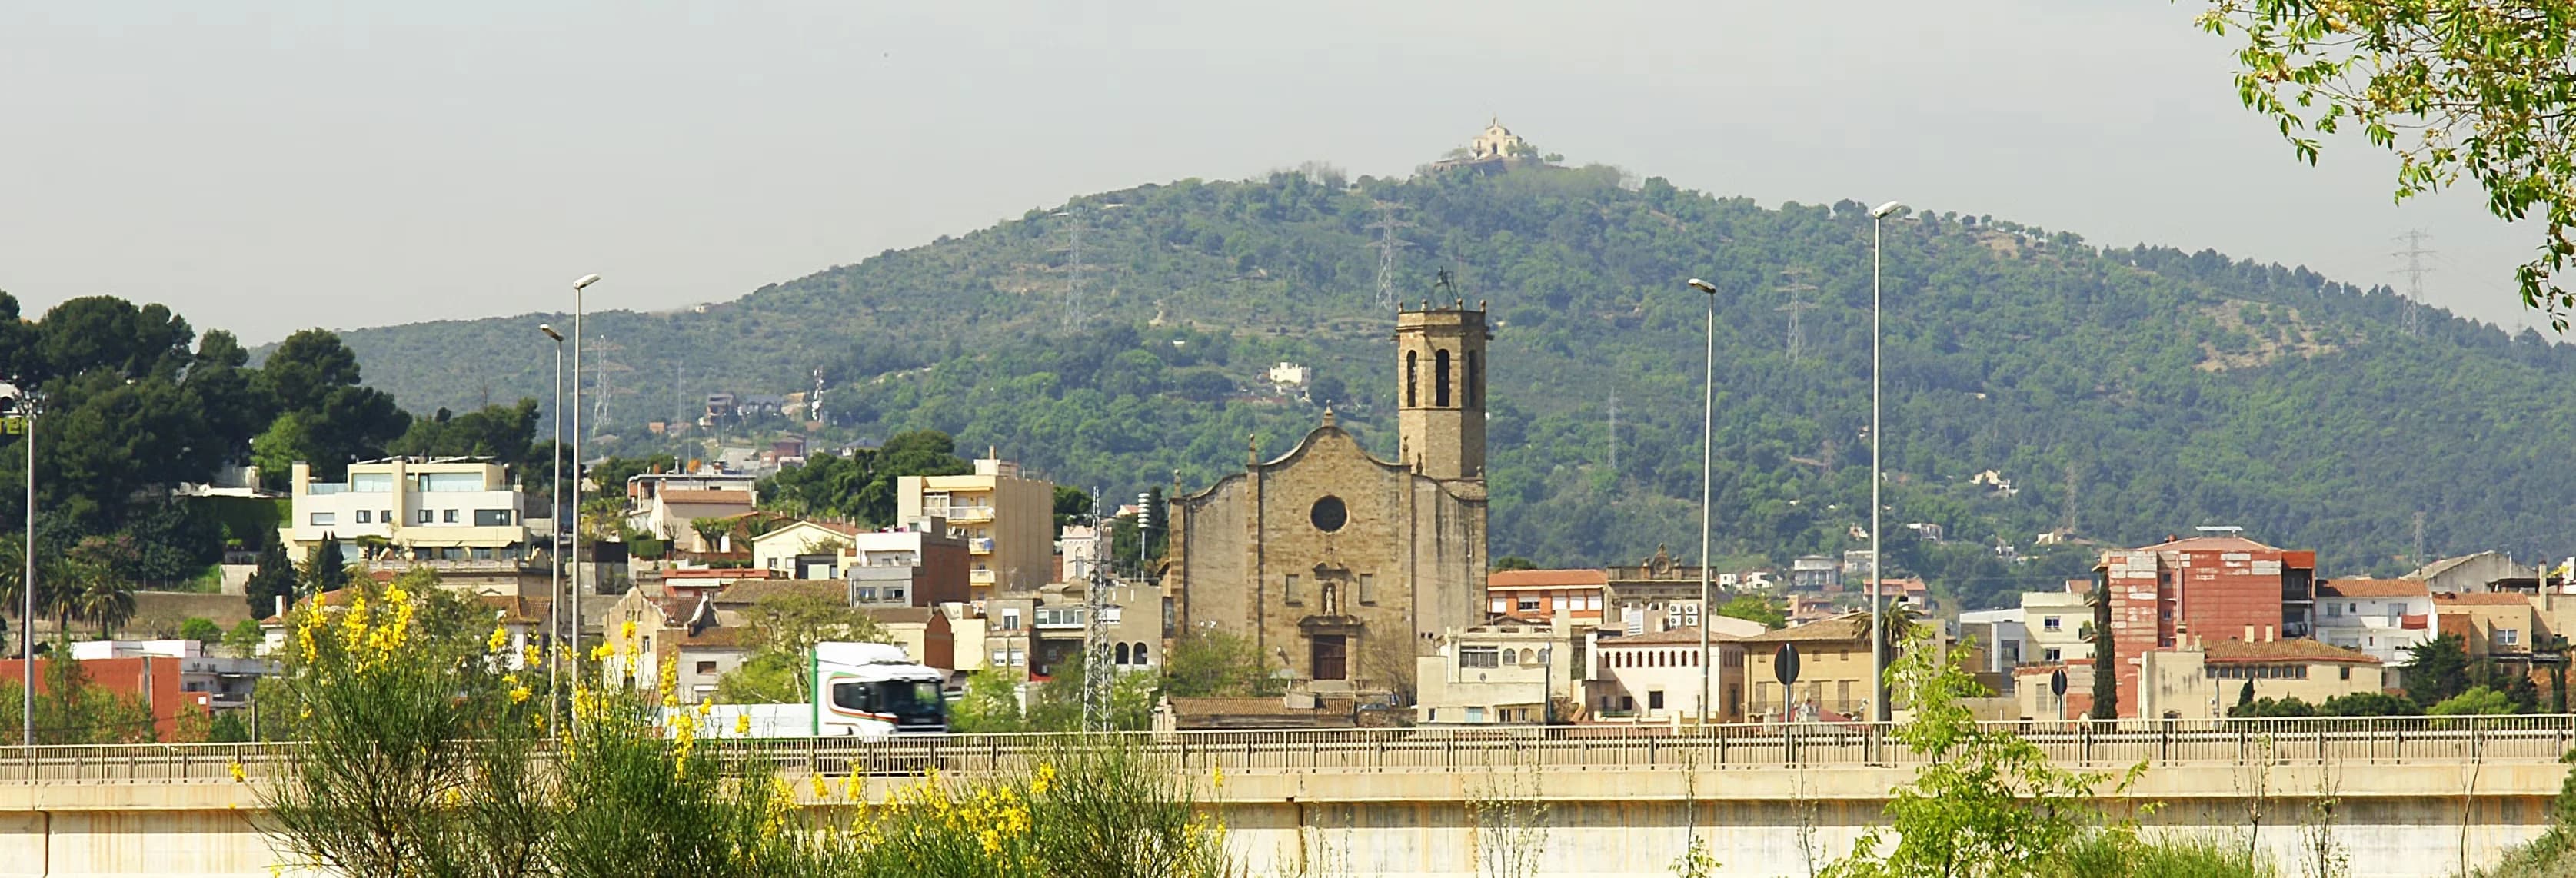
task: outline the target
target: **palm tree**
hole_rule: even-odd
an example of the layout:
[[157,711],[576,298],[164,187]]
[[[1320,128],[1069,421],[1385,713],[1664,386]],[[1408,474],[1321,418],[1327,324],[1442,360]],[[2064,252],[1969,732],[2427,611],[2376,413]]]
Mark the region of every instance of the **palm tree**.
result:
[[72,600],[75,614],[85,620],[99,624],[101,639],[111,639],[114,628],[130,620],[136,614],[136,603],[133,585],[101,569],[76,579],[77,592]]
[[1913,608],[1904,604],[1891,602],[1885,606],[1880,616],[1880,637],[1887,655],[1892,659],[1901,648],[1906,638],[1922,621],[1921,615]]

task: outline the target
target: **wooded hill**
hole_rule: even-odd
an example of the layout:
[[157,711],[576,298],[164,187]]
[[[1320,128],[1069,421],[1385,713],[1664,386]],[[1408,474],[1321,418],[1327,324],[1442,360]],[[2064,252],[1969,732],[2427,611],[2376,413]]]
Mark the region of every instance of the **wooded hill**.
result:
[[[643,434],[642,421],[696,413],[707,390],[785,394],[828,378],[821,447],[935,427],[977,452],[990,444],[1060,482],[1124,495],[1173,480],[1192,490],[1243,464],[1250,435],[1262,457],[1281,452],[1318,421],[1323,398],[1379,453],[1392,453],[1392,308],[1377,301],[1380,220],[1398,220],[1397,294],[1489,302],[1497,328],[1491,358],[1493,552],[1561,566],[1636,560],[1664,545],[1696,551],[1703,296],[1682,286],[1693,275],[1718,282],[1716,530],[1723,557],[1748,562],[1859,547],[1849,529],[1866,523],[1870,224],[1862,204],[1756,206],[1593,167],[1345,181],[1327,172],[1149,186],[1086,197],[989,228],[823,271],[697,311],[593,314],[588,330],[619,345],[610,431],[618,454],[676,450]],[[2053,529],[2114,545],[2143,543],[2202,524],[2242,525],[2257,540],[2320,551],[2327,576],[2393,572],[2411,565],[2419,512],[2428,555],[2505,548],[2526,559],[2565,551],[2558,455],[2576,439],[2576,406],[2562,389],[2576,350],[2427,309],[2419,335],[2404,331],[2402,299],[2298,270],[2158,247],[2099,248],[2072,234],[1923,209],[1887,223],[1886,409],[1892,567],[1919,571],[1974,605],[2090,567],[2091,548],[2040,551],[2034,537]],[[545,394],[553,363],[531,336],[543,315],[347,331],[371,384],[423,409]],[[1261,373],[1281,359],[1316,368],[1311,403],[1274,396]],[[1945,543],[1916,542],[1902,522],[1940,524]],[[1078,298],[1069,248],[1075,218],[1084,224]],[[1998,542],[2035,558],[1998,561]],[[1804,344],[1790,351],[1793,312]]]

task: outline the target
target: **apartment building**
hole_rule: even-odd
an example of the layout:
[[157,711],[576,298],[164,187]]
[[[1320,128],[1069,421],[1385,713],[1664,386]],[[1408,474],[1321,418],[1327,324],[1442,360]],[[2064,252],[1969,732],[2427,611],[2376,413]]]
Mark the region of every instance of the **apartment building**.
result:
[[[2235,528],[2203,528],[2200,536],[2175,539],[2133,550],[2108,552],[2095,570],[2110,600],[2114,668],[2123,694],[2138,691],[2141,656],[2152,650],[2176,648],[2188,634],[2214,643],[2252,630],[2270,640],[2308,637],[2313,632],[2315,552],[2279,549],[2246,538]],[[2141,698],[2122,698],[2119,707],[2123,717],[2139,716]]]
[[2317,585],[2316,639],[2338,647],[2357,650],[2377,658],[2386,668],[2400,668],[2412,662],[2411,648],[2434,637],[2433,598],[2425,579],[2338,579]]
[[2470,658],[2491,658],[2504,661],[2526,661],[2530,658],[2536,636],[2542,631],[2541,616],[2530,595],[2511,592],[2469,592],[2457,594],[2437,593],[2431,596],[2437,633],[2459,636]]
[[[2024,592],[2021,596],[2022,619],[2028,638],[2022,661],[2037,663],[2055,663],[2092,657],[2094,645],[2085,635],[2094,617],[2089,600],[2089,581],[2077,581],[2064,591]],[[2073,588],[2080,585],[2084,590]]]
[[[1743,711],[1748,720],[1775,721],[1791,715],[1791,711],[1811,708],[1824,719],[1864,717],[1869,713],[1871,664],[1870,614],[1858,612],[1791,628],[1782,629],[1743,639],[1745,675],[1750,694]],[[1800,673],[1794,686],[1785,689],[1775,681],[1775,655],[1780,645],[1794,643],[1799,651]]]
[[751,549],[754,566],[783,578],[802,580],[843,580],[850,583],[849,600],[853,606],[873,605],[927,607],[938,603],[967,601],[970,590],[970,541],[950,535],[943,521],[931,517],[903,527],[870,531],[847,525],[798,521],[753,538]]
[[933,517],[945,519],[951,532],[968,541],[971,599],[981,600],[998,591],[1031,591],[1048,582],[1054,575],[1053,483],[1024,477],[1018,464],[990,455],[973,461],[973,474],[946,476],[903,476],[897,483],[897,517],[904,522]]
[[1587,670],[1582,654],[1584,638],[1572,623],[1562,619],[1546,624],[1503,622],[1447,630],[1439,639],[1433,654],[1416,657],[1417,721],[1427,725],[1539,724],[1570,719],[1559,712],[1584,695]]
[[1698,720],[1703,666],[1711,670],[1709,722],[1745,722],[1745,639],[1764,632],[1762,625],[1724,617],[1711,617],[1718,627],[1709,631],[1710,651],[1704,660],[1699,648],[1701,633],[1697,627],[1596,639],[1593,645],[1594,666],[1585,687],[1587,719],[1605,722],[1667,722],[1677,719]]
[[2362,652],[2308,639],[2262,639],[2261,631],[2252,633],[2256,639],[2205,640],[2195,636],[2179,647],[2142,652],[2137,716],[2192,719],[2223,717],[2242,697],[2249,682],[2255,698],[2297,698],[2313,705],[2341,695],[2385,691],[2381,660]]
[[629,501],[628,528],[669,540],[676,550],[693,553],[723,553],[749,548],[723,545],[724,539],[710,541],[697,533],[691,524],[696,520],[727,518],[751,513],[756,505],[756,477],[748,474],[721,472],[695,472],[691,473],[641,473],[629,478],[626,488]]
[[301,563],[326,536],[337,539],[344,564],[365,561],[380,569],[397,570],[423,565],[440,570],[445,586],[474,593],[542,597],[546,594],[543,541],[551,526],[532,532],[525,512],[532,506],[501,465],[478,459],[395,458],[350,464],[343,482],[315,482],[308,464],[297,462],[290,471],[290,520],[279,530],[291,557]]
[[1488,615],[1535,620],[1563,619],[1576,624],[1598,626],[1604,618],[1604,601],[1608,572],[1600,569],[1558,569],[1494,571],[1487,575]]

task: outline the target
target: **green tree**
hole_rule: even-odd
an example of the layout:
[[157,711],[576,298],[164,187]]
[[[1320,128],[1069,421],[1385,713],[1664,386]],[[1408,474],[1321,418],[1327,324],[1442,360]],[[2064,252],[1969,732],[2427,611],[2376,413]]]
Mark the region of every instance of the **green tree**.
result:
[[2514,706],[2504,692],[2482,686],[2475,686],[2431,706],[2425,713],[2438,716],[2507,714],[2515,712]]
[[2423,711],[2410,700],[2383,692],[2359,692],[2328,698],[2319,707],[2320,715],[2357,717],[2362,716],[2394,716],[2417,715]]
[[442,407],[431,417],[412,420],[405,433],[385,444],[388,454],[429,457],[480,456],[517,469],[534,460],[534,434],[540,413],[537,399],[521,398],[515,406],[493,405],[457,416]]
[[1759,622],[1772,629],[1779,629],[1787,624],[1786,612],[1773,601],[1761,595],[1747,593],[1738,595],[1721,605],[1716,611],[1717,615]]
[[2441,634],[2409,648],[2410,658],[2406,673],[2407,693],[2419,706],[2428,709],[2468,690],[2471,686],[2471,664],[2461,637],[2454,634]]
[[971,672],[968,676],[961,697],[952,705],[949,717],[951,730],[960,733],[987,733],[1024,731],[1025,727],[1015,683],[1006,673],[989,668]]
[[254,457],[263,467],[264,478],[283,479],[293,461],[308,462],[319,479],[338,480],[350,461],[383,456],[385,444],[403,436],[412,421],[388,393],[361,385],[357,358],[334,333],[316,328],[293,333],[273,350],[259,371],[258,388],[279,406],[280,419],[253,441]]
[[261,547],[254,571],[245,584],[245,600],[253,620],[280,613],[279,599],[291,601],[295,598],[298,577],[283,540],[271,532]]
[[1529,559],[1515,555],[1505,555],[1495,559],[1492,563],[1492,570],[1497,571],[1529,570],[1537,569],[1537,565]]
[[2120,705],[2116,662],[2108,659],[2117,655],[2112,637],[2110,587],[2107,579],[2097,579],[2087,598],[2093,617],[2091,636],[2093,643],[2093,704],[2088,713],[2091,718],[2103,720],[2117,719]]
[[266,639],[266,632],[257,619],[244,619],[224,635],[223,644],[232,651],[234,656],[244,658],[254,657]]
[[220,625],[210,619],[192,616],[183,621],[178,632],[180,639],[209,644],[220,642],[224,636],[224,632]]
[[1093,509],[1093,498],[1084,490],[1069,485],[1056,485],[1053,491],[1053,516],[1056,527],[1060,528],[1079,523],[1086,519]]
[[315,597],[344,588],[351,580],[349,565],[345,560],[340,543],[334,535],[327,533],[310,552],[299,574],[298,586],[304,595]]
[[1221,629],[1205,628],[1190,632],[1176,640],[1163,667],[1164,694],[1176,697],[1242,697],[1274,694],[1284,690],[1284,681],[1270,676],[1270,664],[1248,638]]
[[720,697],[730,702],[804,703],[812,697],[811,658],[814,644],[825,641],[884,642],[887,635],[881,624],[863,611],[849,606],[839,598],[805,593],[784,593],[762,598],[744,610],[740,643],[749,651],[742,665],[719,681]]
[[2546,309],[2563,332],[2576,297],[2554,279],[2576,256],[2576,120],[2576,72],[2568,62],[2576,52],[2576,2],[2541,0],[2502,7],[2474,0],[2423,0],[2401,3],[2320,4],[2295,0],[2214,0],[2199,22],[2211,33],[2242,38],[2236,82],[2244,105],[2272,120],[2300,160],[2315,163],[2322,136],[2350,127],[2399,158],[2395,192],[2399,200],[2451,186],[2465,175],[2487,192],[2489,210],[2501,220],[2521,221],[2538,212],[2544,224],[2540,256],[2517,270],[2525,306]]

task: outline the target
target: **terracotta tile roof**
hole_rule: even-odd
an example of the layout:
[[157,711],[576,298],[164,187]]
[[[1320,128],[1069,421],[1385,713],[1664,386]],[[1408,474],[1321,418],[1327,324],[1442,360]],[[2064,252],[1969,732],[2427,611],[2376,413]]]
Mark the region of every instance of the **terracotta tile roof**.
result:
[[1289,708],[1283,697],[1251,698],[1209,697],[1174,697],[1168,699],[1175,714],[1183,717],[1206,716],[1304,716],[1316,713],[1349,713],[1353,707],[1353,699],[1346,695],[1320,695],[1317,708]]
[[[1596,644],[1601,648],[1683,644],[1696,646],[1700,638],[1700,629],[1695,626],[1683,626],[1666,631],[1652,632],[1614,637],[1602,637]],[[1709,638],[1712,644],[1741,641],[1747,638],[1721,631],[1710,631]]]
[[707,489],[665,489],[656,493],[659,500],[665,505],[693,504],[698,505],[736,505],[749,506],[752,502],[751,492]]
[[933,608],[925,607],[882,607],[865,609],[863,613],[881,624],[927,624],[937,611]]
[[2267,545],[2239,536],[2195,536],[2181,538],[2161,543],[2140,547],[2140,550],[2189,551],[2280,551],[2277,547]]
[[540,624],[547,613],[549,602],[543,598],[525,598],[513,595],[484,595],[477,598],[485,607],[501,612],[500,621],[509,624]]
[[713,601],[719,605],[746,605],[782,595],[805,595],[824,598],[845,603],[849,593],[847,584],[838,580],[780,580],[750,580],[733,584],[716,593]]
[[[668,570],[664,574],[665,580],[716,579],[757,580],[771,578],[774,572],[763,568],[684,568]],[[672,585],[686,586],[692,583],[668,583]]]
[[2317,596],[2324,597],[2366,598],[2400,597],[2420,597],[2429,595],[2428,585],[2421,580],[2405,579],[2338,579],[2320,583],[2316,589]]
[[2528,606],[2530,602],[2528,596],[2510,592],[2470,592],[2468,593],[2438,593],[2431,595],[2437,604],[2462,605],[2519,605]]
[[1743,640],[1747,643],[1755,643],[1823,641],[1860,641],[1865,639],[1868,628],[1868,613],[1850,613],[1793,627],[1775,630]]
[[683,647],[721,648],[740,648],[740,638],[742,629],[718,626],[705,629],[695,635],[687,635],[685,629],[674,629],[680,636],[669,641]]
[[2250,642],[2237,640],[2211,641],[2202,644],[2207,663],[2274,662],[2289,660],[2359,664],[2381,664],[2380,660],[2365,653],[2307,639],[2282,639]]
[[1488,588],[1570,587],[1607,585],[1608,571],[1600,569],[1551,569],[1547,570],[1516,570],[1491,572],[1488,576]]

